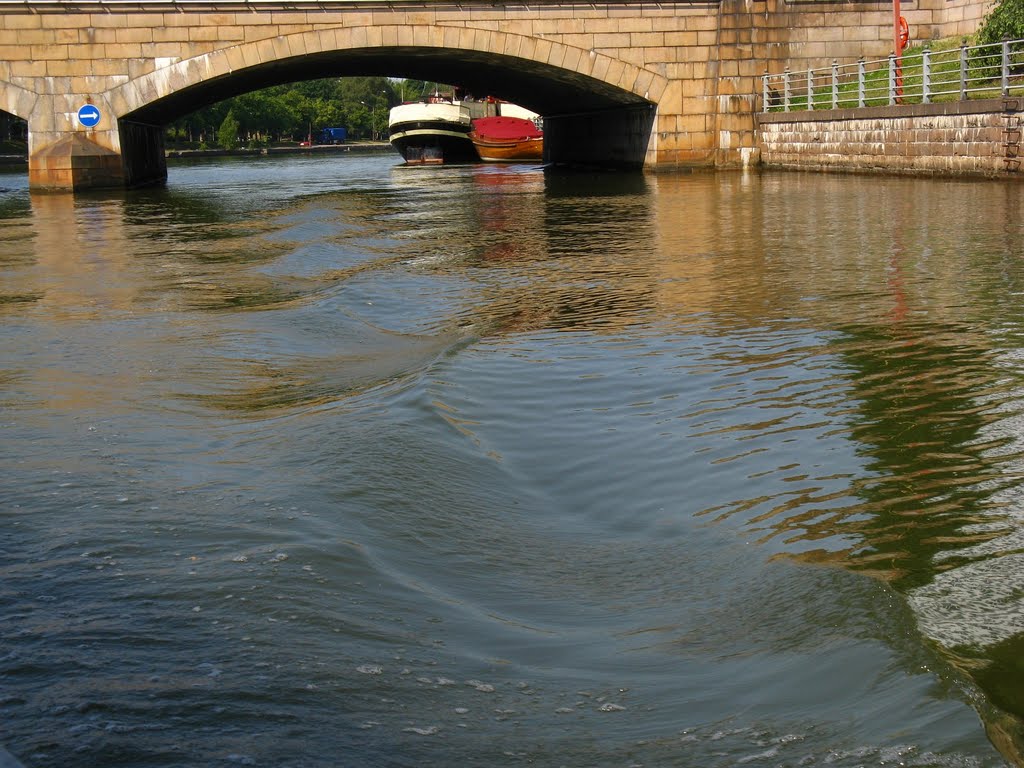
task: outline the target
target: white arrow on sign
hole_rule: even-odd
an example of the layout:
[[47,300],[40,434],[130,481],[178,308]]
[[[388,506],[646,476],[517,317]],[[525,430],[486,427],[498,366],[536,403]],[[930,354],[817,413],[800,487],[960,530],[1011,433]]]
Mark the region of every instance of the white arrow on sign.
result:
[[94,105],[86,105],[79,110],[77,115],[80,122],[87,127],[93,127],[100,121],[100,112]]

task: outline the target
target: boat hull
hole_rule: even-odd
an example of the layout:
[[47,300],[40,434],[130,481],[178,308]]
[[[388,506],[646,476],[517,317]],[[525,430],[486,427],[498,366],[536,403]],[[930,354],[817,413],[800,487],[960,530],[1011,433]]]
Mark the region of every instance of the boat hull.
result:
[[541,161],[543,157],[543,138],[533,138],[510,142],[494,141],[473,137],[472,142],[480,159],[485,162],[518,162]]
[[543,160],[543,133],[531,119],[501,114],[473,120],[473,129],[469,135],[480,159],[486,162],[534,162]]
[[390,133],[390,141],[408,164],[432,164],[474,162],[478,157],[468,134],[468,125],[463,131],[457,126],[436,122],[421,121],[411,124],[401,124],[393,126]]
[[478,159],[468,132],[472,129],[469,109],[463,105],[446,102],[402,104],[391,109],[389,119],[389,140],[408,164],[432,164],[472,162]]

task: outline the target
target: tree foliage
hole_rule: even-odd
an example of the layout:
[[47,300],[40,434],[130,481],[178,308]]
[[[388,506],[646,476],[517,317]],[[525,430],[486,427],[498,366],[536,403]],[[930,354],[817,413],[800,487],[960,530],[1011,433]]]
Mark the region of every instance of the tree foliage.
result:
[[176,120],[167,127],[171,142],[220,142],[220,131],[229,115],[237,122],[237,140],[252,147],[274,142],[315,140],[321,129],[329,127],[345,127],[351,140],[386,139],[389,108],[403,101],[417,100],[434,89],[451,90],[446,86],[415,80],[396,81],[383,77],[352,77],[319,79],[271,87],[246,93],[204,108]]
[[998,0],[986,16],[978,33],[978,44],[988,44],[998,42],[1005,38],[1012,39],[1024,39],[1024,0]]
[[223,149],[235,149],[238,145],[238,141],[239,123],[235,117],[233,111],[229,110],[227,114],[220,125],[217,133],[218,143]]

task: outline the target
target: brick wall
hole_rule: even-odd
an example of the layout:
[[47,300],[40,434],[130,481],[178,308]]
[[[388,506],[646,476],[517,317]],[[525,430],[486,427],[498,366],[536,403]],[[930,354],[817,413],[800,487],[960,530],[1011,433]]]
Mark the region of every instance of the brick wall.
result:
[[1004,127],[1007,122],[1002,99],[960,103],[871,108],[814,112],[769,113],[758,117],[758,137],[762,165],[772,167],[857,172],[899,172],[949,175],[1008,176],[1024,179],[1024,172],[1007,173]]

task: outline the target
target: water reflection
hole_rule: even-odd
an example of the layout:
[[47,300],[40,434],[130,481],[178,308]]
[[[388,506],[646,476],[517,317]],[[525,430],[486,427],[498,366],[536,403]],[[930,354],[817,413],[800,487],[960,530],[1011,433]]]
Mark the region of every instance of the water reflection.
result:
[[[1015,659],[1024,631],[1020,618],[1020,309],[1015,298],[1024,274],[1008,244],[1021,233],[1019,192],[1000,186],[792,175],[562,176],[527,167],[402,168],[381,159],[340,164],[201,167],[163,190],[92,196],[14,196],[0,214],[3,337],[0,397],[11,435],[0,470],[17,479],[7,491],[13,559],[5,568],[5,598],[17,607],[19,640],[3,668],[22,698],[5,702],[17,741],[55,765],[74,753],[114,765],[256,759],[249,731],[259,723],[258,761],[294,765],[297,722],[304,748],[390,764],[457,764],[470,754],[500,765],[518,757],[595,764],[608,758],[657,764],[998,765],[966,705],[975,707],[1004,756],[1019,763],[1021,705]],[[185,723],[197,744],[182,759],[179,734],[143,731],[151,723]],[[972,211],[993,212],[982,227]]]

